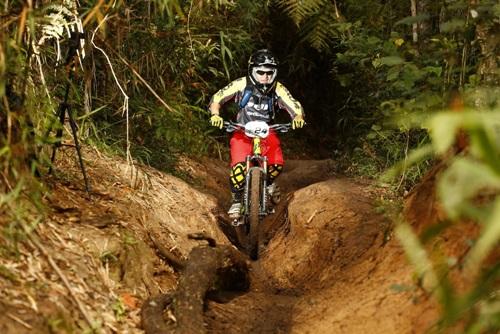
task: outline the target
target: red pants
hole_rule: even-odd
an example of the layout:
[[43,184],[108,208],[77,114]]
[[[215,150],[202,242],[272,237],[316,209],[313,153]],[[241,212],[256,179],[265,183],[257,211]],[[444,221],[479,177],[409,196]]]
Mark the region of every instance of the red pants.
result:
[[[230,141],[231,162],[231,166],[246,160],[246,156],[252,154],[252,138],[248,137],[241,131],[236,131],[233,135]],[[277,164],[282,165],[284,164],[282,150],[281,151],[280,141],[275,131],[270,131],[269,135],[266,139],[261,139],[261,147],[262,155],[268,157],[268,165]]]

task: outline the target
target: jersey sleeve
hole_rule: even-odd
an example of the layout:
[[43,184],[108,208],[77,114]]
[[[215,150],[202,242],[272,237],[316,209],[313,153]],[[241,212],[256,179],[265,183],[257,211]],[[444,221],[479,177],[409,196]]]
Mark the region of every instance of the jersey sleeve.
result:
[[229,83],[229,84],[218,91],[213,95],[210,101],[210,104],[214,103],[223,104],[233,99],[245,89],[246,83],[246,77],[242,77],[235,80]]
[[291,94],[286,87],[279,82],[278,81],[275,90],[277,98],[278,107],[287,111],[292,119],[299,115],[304,115],[304,111],[302,106]]

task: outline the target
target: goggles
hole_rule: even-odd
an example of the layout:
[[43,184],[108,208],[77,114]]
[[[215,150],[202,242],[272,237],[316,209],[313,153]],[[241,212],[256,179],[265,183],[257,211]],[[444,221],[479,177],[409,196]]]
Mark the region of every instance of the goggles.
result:
[[275,80],[279,69],[268,66],[257,66],[259,67],[254,67],[252,68],[250,73],[249,73],[254,83],[255,84],[260,85],[264,85],[266,90],[270,87],[271,87]]
[[256,73],[259,75],[267,75],[272,76],[275,72],[275,70],[270,70],[266,71],[262,70],[256,70]]

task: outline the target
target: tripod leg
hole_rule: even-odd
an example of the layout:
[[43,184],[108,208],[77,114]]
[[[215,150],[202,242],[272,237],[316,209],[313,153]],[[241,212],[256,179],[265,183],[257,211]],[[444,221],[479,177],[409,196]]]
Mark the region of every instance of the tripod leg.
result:
[[[56,151],[59,146],[61,145],[65,115],[66,111],[68,107],[65,103],[62,103],[59,108],[58,114],[59,122],[61,128],[57,129],[56,134],[56,141],[53,147],[53,150],[51,156],[51,164],[49,168],[48,174],[50,175],[52,171],[52,167],[55,160]],[[47,137],[48,135],[50,133],[47,133]],[[52,128],[52,123],[51,126]]]
[[85,186],[87,193],[89,193],[90,189],[85,169],[81,153],[81,149],[79,143],[77,135],[77,128],[76,123],[74,120],[71,110],[72,109],[68,107],[67,109],[71,128],[74,139],[75,145],[77,152],[82,173],[84,178]]

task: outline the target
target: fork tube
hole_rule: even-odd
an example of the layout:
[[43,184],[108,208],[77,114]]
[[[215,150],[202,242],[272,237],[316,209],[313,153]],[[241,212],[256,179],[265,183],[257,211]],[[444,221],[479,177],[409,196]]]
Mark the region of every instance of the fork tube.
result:
[[250,155],[246,157],[246,168],[244,197],[245,214],[249,213],[248,212],[249,206],[249,196],[250,176],[250,169],[251,157]]
[[246,157],[246,174],[248,174],[250,167],[251,157],[250,155]]
[[265,214],[267,210],[267,166],[268,160],[267,162],[267,157],[263,157],[263,169],[262,173],[263,175],[261,197],[262,195],[262,204],[261,213]]

